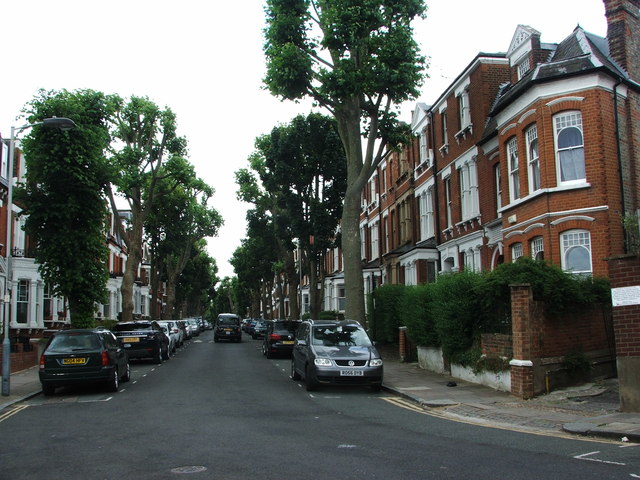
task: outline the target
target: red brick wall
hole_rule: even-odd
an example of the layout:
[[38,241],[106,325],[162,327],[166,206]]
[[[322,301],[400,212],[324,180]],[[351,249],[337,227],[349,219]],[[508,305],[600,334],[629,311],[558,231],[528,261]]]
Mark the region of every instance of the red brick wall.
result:
[[[39,364],[38,350],[34,344],[32,351],[23,351],[23,344],[17,344],[14,346],[17,351],[10,353],[10,371],[13,373],[35,366]],[[0,345],[0,354],[2,354],[2,345]]]
[[503,357],[510,359],[513,357],[513,339],[511,335],[499,334],[481,334],[481,348],[482,354],[492,358]]
[[511,389],[513,394],[523,398],[530,398],[541,391],[540,385],[544,384],[543,379],[535,376],[544,375],[542,370],[537,367],[547,359],[554,357],[561,358],[573,351],[581,351],[588,355],[609,350],[613,340],[610,333],[611,317],[610,309],[594,308],[589,310],[571,311],[565,315],[552,318],[545,317],[542,302],[534,301],[530,286],[525,284],[511,286],[513,352],[513,359],[517,361],[532,362],[530,366],[517,364],[511,366]]

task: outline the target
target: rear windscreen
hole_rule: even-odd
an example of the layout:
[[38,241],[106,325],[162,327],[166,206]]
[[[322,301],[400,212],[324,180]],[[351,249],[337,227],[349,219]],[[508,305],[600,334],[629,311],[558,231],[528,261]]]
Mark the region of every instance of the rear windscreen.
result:
[[218,320],[218,324],[221,325],[233,325],[237,326],[240,322],[239,318],[235,317],[219,317]]
[[76,334],[70,335],[64,334],[66,335],[58,335],[53,338],[47,350],[48,351],[55,351],[59,352],[68,351],[97,350],[101,348],[100,342],[95,334]]

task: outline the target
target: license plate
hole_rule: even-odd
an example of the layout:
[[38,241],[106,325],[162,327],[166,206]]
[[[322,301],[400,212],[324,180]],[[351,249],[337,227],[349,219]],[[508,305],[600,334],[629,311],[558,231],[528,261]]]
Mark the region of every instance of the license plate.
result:
[[290,345],[294,344],[294,341],[282,341],[282,344],[286,345]]
[[84,357],[82,358],[65,358],[62,360],[62,364],[65,365],[82,365],[86,364],[87,360],[88,359]]
[[140,340],[140,338],[138,337],[124,337],[123,340],[123,342],[128,343],[132,343],[139,342]]
[[340,372],[340,376],[363,376],[363,371],[359,370],[341,370]]

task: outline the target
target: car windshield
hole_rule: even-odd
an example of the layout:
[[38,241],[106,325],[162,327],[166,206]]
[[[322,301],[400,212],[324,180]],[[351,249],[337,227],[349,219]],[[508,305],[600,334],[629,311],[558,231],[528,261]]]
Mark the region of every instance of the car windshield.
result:
[[57,335],[52,339],[51,343],[47,349],[49,351],[65,352],[87,350],[96,350],[101,348],[100,342],[95,334],[67,334],[63,335]]
[[326,325],[322,326],[315,326],[313,329],[313,338],[312,342],[314,345],[333,346],[371,346],[371,343],[366,333],[361,327],[350,325]]

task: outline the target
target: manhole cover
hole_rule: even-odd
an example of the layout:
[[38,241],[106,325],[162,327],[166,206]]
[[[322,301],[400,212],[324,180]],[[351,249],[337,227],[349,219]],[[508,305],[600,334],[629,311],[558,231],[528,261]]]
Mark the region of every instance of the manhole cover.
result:
[[182,466],[184,467],[179,467],[172,469],[171,468],[171,473],[182,474],[199,473],[207,470],[207,468],[203,466]]

